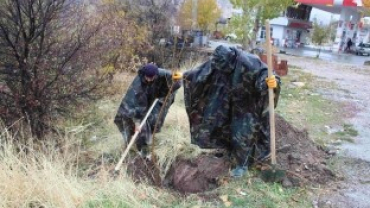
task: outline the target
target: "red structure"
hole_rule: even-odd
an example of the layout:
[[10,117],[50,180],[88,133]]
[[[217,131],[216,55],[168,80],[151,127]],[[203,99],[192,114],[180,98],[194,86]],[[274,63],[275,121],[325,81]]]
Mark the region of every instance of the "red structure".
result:
[[370,4],[370,0],[295,0],[295,2],[306,5],[312,6],[312,7],[332,13],[340,15],[334,41],[333,46],[334,51],[343,51],[346,45],[346,43],[350,40],[356,45],[362,42],[365,43],[370,41],[370,30],[369,26],[364,25],[363,18],[366,9],[367,11]]

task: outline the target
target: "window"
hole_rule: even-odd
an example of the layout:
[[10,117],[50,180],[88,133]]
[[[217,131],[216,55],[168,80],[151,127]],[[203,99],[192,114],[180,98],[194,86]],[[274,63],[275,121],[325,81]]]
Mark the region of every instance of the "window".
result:
[[[266,31],[265,26],[262,26],[261,29],[260,37],[261,39],[265,39],[266,37]],[[270,27],[270,33],[272,39],[273,36],[273,27]]]

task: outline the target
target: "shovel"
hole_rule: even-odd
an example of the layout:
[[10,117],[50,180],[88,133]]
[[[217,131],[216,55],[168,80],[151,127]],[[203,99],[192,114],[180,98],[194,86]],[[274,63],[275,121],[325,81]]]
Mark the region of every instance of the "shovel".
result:
[[140,130],[135,132],[135,133],[132,137],[129,143],[121,157],[115,168],[115,171],[118,172],[122,165],[122,164],[128,153],[135,141],[140,132],[141,128],[144,126],[147,119],[152,111],[154,107],[158,101],[158,98],[154,100],[154,101],[144,118],[141,122],[139,128]]
[[[270,139],[271,161],[271,165],[268,169],[264,170],[261,171],[261,178],[266,182],[281,182],[285,176],[285,171],[281,170],[278,170],[276,166],[276,158],[275,135],[275,124],[274,101],[274,95],[273,88],[268,88],[269,102],[269,111],[270,133]],[[272,68],[273,68],[272,61],[272,48],[270,40],[271,40],[270,35],[270,25],[268,20],[266,20],[266,31],[267,53],[268,75],[269,79],[272,75],[273,77]]]

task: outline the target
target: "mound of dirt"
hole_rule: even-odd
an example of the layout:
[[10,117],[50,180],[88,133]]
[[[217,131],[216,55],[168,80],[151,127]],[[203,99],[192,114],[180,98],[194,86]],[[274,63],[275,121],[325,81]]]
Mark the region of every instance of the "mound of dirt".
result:
[[326,159],[331,156],[321,149],[310,139],[307,131],[300,131],[286,121],[280,116],[276,114],[276,134],[277,162],[282,169],[287,171],[287,179],[284,181],[286,186],[299,186],[305,184],[324,184],[334,179],[335,175],[326,165]]
[[[292,126],[280,116],[276,115],[277,163],[281,169],[286,170],[287,177],[283,180],[283,185],[287,187],[295,186],[299,186],[311,184],[324,184],[335,179],[334,173],[326,167],[325,161],[329,156],[326,152],[320,149],[309,137],[307,131],[301,131]],[[182,193],[194,193],[201,192],[213,189],[219,186],[218,180],[228,175],[230,166],[229,157],[222,155],[213,154],[211,155],[201,155],[196,158],[191,159],[185,159],[179,158],[174,162],[163,183],[166,187],[170,187]],[[156,185],[160,184],[159,170],[155,170],[155,165],[150,161],[138,158],[129,164],[128,168],[135,180],[139,181],[144,179]]]
[[165,182],[165,187],[170,187],[183,193],[196,193],[205,191],[213,189],[219,187],[219,180],[228,175],[230,163],[228,157],[221,155],[201,155],[193,160],[185,159],[178,159],[174,164],[173,162],[172,167],[166,177]]

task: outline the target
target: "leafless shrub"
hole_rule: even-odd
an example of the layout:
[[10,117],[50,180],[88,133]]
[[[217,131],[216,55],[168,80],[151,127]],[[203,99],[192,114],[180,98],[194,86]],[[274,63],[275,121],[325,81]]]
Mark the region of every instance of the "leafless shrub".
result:
[[90,43],[100,34],[101,22],[91,18],[92,9],[68,0],[14,0],[0,2],[0,117],[8,128],[18,120],[23,120],[22,124],[28,126],[32,137],[40,139],[52,128],[52,124],[58,117],[68,115],[71,109],[86,101],[97,98],[97,92],[104,81],[102,76],[93,72],[99,69],[100,64],[98,45]]

